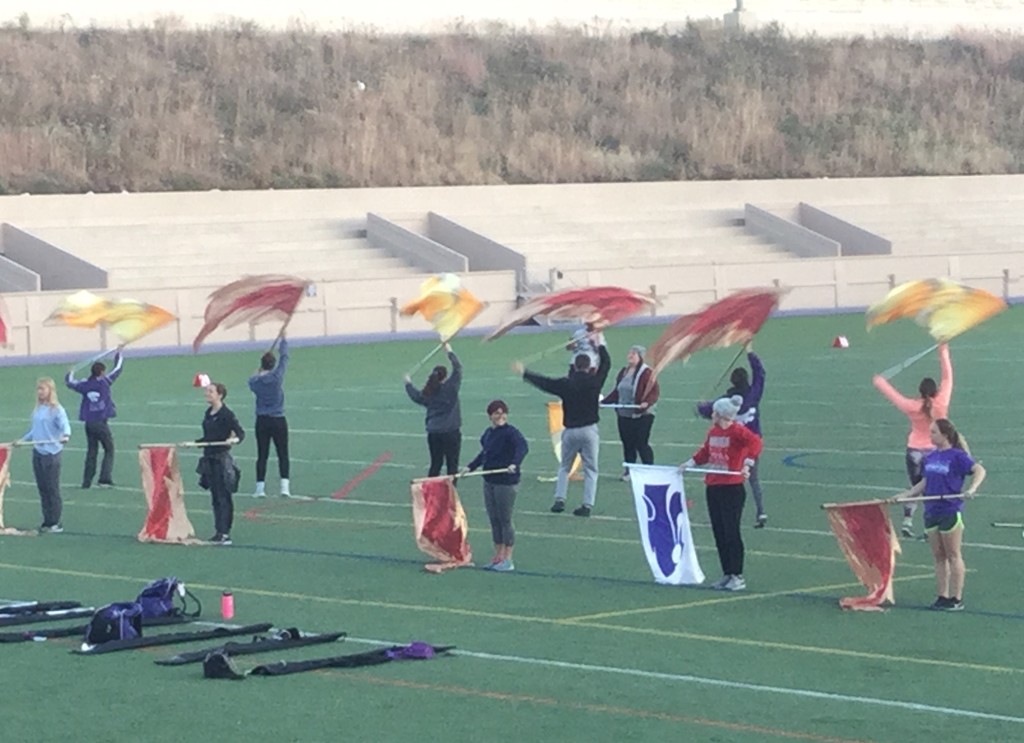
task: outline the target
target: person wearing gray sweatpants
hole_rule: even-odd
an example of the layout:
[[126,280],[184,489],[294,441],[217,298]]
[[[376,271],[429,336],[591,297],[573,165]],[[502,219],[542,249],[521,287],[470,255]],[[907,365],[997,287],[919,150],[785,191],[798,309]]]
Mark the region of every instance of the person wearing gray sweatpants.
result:
[[599,453],[599,435],[598,431],[600,395],[611,367],[611,361],[602,332],[597,331],[594,342],[598,350],[599,364],[596,370],[592,368],[590,357],[585,354],[577,355],[568,376],[560,378],[550,378],[525,369],[521,362],[516,362],[512,367],[526,381],[540,389],[562,399],[564,428],[561,435],[561,460],[552,512],[559,513],[565,510],[570,470],[577,454],[582,458],[584,470],[583,504],[572,512],[575,516],[588,517],[595,503],[597,486]]

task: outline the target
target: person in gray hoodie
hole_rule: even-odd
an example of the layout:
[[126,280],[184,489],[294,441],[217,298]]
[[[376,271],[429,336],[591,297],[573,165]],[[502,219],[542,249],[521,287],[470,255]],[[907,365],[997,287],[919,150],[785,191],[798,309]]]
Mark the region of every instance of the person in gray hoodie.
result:
[[409,375],[405,375],[405,389],[412,401],[426,408],[425,426],[430,457],[429,478],[440,475],[442,464],[446,466],[446,475],[456,475],[459,470],[459,458],[461,447],[461,416],[459,394],[462,378],[462,365],[449,344],[445,342],[444,347],[452,366],[451,375],[444,365],[435,366],[422,389],[415,388]]

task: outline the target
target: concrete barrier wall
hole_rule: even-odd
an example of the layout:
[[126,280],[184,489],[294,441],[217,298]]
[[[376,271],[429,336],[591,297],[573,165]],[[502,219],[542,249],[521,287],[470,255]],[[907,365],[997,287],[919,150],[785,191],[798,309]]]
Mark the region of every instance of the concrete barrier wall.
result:
[[467,257],[469,262],[468,271],[513,270],[524,279],[527,263],[525,255],[510,248],[437,213],[429,212],[427,216],[427,237]]
[[745,207],[745,225],[748,232],[765,236],[780,244],[793,254],[802,257],[824,257],[841,255],[839,243],[794,222],[747,203]]
[[798,220],[801,225],[815,232],[838,242],[841,246],[841,255],[846,256],[873,255],[892,255],[892,241],[808,204],[801,202],[798,206]]
[[376,214],[370,213],[367,216],[367,239],[376,247],[385,249],[391,254],[430,273],[462,273],[468,270],[468,261],[466,257],[424,236],[407,229]]
[[4,254],[8,259],[40,275],[41,289],[48,290],[91,288],[102,288],[108,285],[106,271],[20,229],[9,224],[2,224],[2,242]]
[[0,292],[40,291],[41,287],[41,278],[39,274],[3,256],[0,256]]

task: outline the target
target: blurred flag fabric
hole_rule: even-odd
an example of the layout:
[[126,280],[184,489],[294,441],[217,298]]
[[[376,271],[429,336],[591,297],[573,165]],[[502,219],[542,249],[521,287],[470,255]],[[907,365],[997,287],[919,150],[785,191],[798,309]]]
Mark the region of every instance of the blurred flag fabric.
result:
[[[550,401],[546,403],[549,432],[556,460],[560,468],[562,461],[562,433],[564,429],[564,422],[562,402],[558,401]],[[582,458],[577,454],[570,470],[570,479],[577,480],[583,480],[581,472]],[[537,479],[546,482],[557,481],[557,472],[555,476],[547,477],[542,476]]]
[[180,473],[177,448],[173,445],[140,448],[139,457],[142,484],[148,507],[146,519],[137,537],[140,542],[172,543],[177,544],[199,544],[203,542],[195,538],[195,532],[186,512],[183,483]]
[[602,329],[658,304],[653,297],[615,286],[601,286],[568,289],[539,296],[507,314],[493,331],[484,338],[488,341],[500,337],[516,326],[524,324],[538,317],[545,317],[557,321],[578,320]]
[[284,275],[258,275],[245,277],[220,288],[209,295],[209,301],[204,314],[204,324],[193,342],[193,352],[197,351],[204,341],[213,331],[222,326],[229,328],[244,323],[253,325],[266,322],[281,322],[285,325],[289,322],[305,292],[312,282],[296,277]]
[[132,299],[110,300],[99,297],[86,290],[81,290],[65,298],[46,320],[45,324],[64,324],[72,327],[93,328],[102,325],[115,334],[123,344],[130,343],[160,328],[176,319],[174,315],[161,307]]
[[937,278],[907,282],[894,288],[879,302],[869,308],[866,315],[868,329],[900,319],[912,319],[919,325],[925,328],[938,343],[946,342],[1008,308],[1004,300],[984,290],[969,287],[945,278]]
[[867,596],[840,599],[840,606],[845,609],[873,611],[880,611],[887,605],[894,604],[893,581],[896,559],[900,546],[884,503],[845,505],[839,504],[825,508],[830,524],[842,551],[856,576],[870,592]]
[[451,477],[437,477],[413,481],[411,487],[415,538],[418,548],[438,562],[425,565],[425,569],[431,572],[438,572],[471,564],[472,554],[468,539],[468,523],[456,489]]
[[168,324],[176,319],[172,313],[158,306],[131,299],[124,299],[109,302],[106,314],[103,321],[114,334],[125,344],[133,342],[146,335]]
[[11,480],[10,473],[10,460],[13,450],[13,446],[9,443],[4,444],[0,444],[0,535],[15,536],[23,536],[34,535],[36,532],[7,527],[4,520],[4,496]]
[[735,344],[744,344],[751,341],[777,306],[786,290],[777,288],[740,290],[694,313],[678,317],[649,349],[646,360],[655,375],[660,374],[671,362],[683,360],[701,350],[726,347]]
[[403,316],[420,315],[431,324],[439,335],[441,342],[448,342],[487,306],[461,285],[461,280],[455,274],[448,273],[428,278],[422,285],[419,296],[399,309]]
[[629,472],[643,549],[656,583],[675,585],[694,585],[704,583],[705,576],[700,566],[691,533],[682,475],[677,467],[627,464]]

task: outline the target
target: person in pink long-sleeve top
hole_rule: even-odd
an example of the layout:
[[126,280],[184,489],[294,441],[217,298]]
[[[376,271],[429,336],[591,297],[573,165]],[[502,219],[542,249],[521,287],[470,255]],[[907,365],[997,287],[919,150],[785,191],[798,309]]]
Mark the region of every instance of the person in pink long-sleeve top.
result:
[[[931,423],[935,420],[948,418],[953,385],[953,370],[948,345],[943,343],[938,346],[941,376],[938,385],[932,377],[922,379],[918,388],[919,397],[907,398],[894,388],[886,378],[880,375],[873,376],[873,384],[895,407],[906,415],[910,423],[906,454],[906,468],[911,488],[923,479],[923,464],[925,455],[934,450],[930,434]],[[904,505],[904,516],[901,531],[903,537],[913,538],[913,517],[917,503]]]

